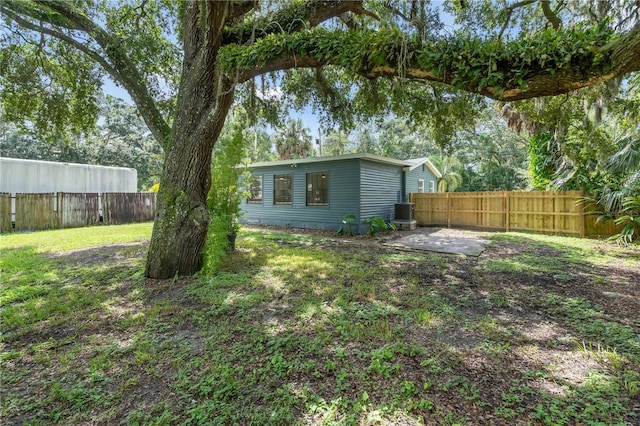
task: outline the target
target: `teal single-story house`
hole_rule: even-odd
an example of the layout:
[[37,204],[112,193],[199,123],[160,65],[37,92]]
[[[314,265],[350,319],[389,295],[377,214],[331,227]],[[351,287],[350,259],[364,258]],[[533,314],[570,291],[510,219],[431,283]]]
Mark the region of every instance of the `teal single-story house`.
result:
[[437,181],[442,175],[427,158],[400,160],[369,154],[350,154],[346,155],[254,163],[248,166],[249,172],[247,198],[243,200],[241,223],[336,231],[343,226],[343,216],[353,214],[357,218],[351,227],[355,233],[366,233],[369,228],[365,221],[373,216],[389,221],[394,220],[395,203],[408,202],[408,193],[437,192]]

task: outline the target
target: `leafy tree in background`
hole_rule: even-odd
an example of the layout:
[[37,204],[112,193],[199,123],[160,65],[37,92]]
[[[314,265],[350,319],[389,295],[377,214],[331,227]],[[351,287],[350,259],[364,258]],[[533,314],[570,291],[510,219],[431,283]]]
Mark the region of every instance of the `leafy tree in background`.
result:
[[640,132],[636,132],[634,135],[625,137],[615,142],[616,150],[607,160],[603,168],[614,177],[610,179],[593,195],[585,197],[588,210],[600,213],[598,220],[613,221],[622,228],[618,234],[613,235],[610,239],[626,245],[640,238]]
[[107,96],[102,111],[103,120],[98,125],[97,129],[85,140],[78,147],[86,163],[103,165],[135,168],[138,173],[138,189],[147,190],[160,181],[164,156],[162,148],[158,142],[150,133],[134,108],[117,98]]
[[396,118],[385,121],[378,126],[377,132],[377,136],[380,154],[387,157],[401,159],[418,158],[426,156],[428,152],[434,152],[433,133],[428,130],[428,123],[424,122],[413,127],[407,124],[407,120]]
[[[508,103],[501,110],[511,126],[519,132],[529,132],[530,173],[533,186],[538,189],[581,189],[593,195],[611,191],[611,187],[619,184],[620,177],[626,175],[623,170],[612,170],[609,166],[609,159],[619,147],[619,141],[632,139],[639,129],[639,73],[633,73],[625,77],[620,76],[565,96],[558,96]],[[584,20],[601,25],[611,25],[617,28],[637,27],[640,8],[638,2],[624,2],[616,4],[605,1],[588,1],[576,5]]]
[[581,189],[591,192],[602,186],[607,177],[603,173],[602,163],[614,152],[613,134],[605,128],[609,125],[603,121],[603,114],[607,116],[605,121],[616,119],[605,112],[606,108],[598,106],[598,96],[604,88],[587,89],[569,98],[563,97],[552,98],[536,102],[522,102],[517,105],[521,119],[530,135],[529,148],[531,159],[530,173],[534,186],[538,189]]
[[[603,208],[605,215],[614,217],[625,209],[624,200],[630,197],[637,196],[640,192],[640,128],[639,131],[634,134],[615,141],[616,150],[607,160],[604,165],[604,170],[616,178],[611,179],[597,192],[599,205]],[[636,211],[638,200],[634,200]]]
[[280,160],[286,160],[300,158],[304,158],[313,156],[314,152],[311,135],[308,128],[304,127],[301,119],[288,119],[284,127],[278,130],[274,138],[276,150]]
[[533,186],[539,189],[580,189],[597,198],[604,193],[614,194],[619,191],[615,205],[620,205],[619,200],[633,191],[633,185],[624,190],[625,183],[637,170],[633,162],[620,161],[617,152],[633,152],[633,144],[640,134],[640,116],[638,109],[640,102],[640,86],[636,76],[623,84],[619,81],[582,90],[570,97],[561,96],[534,101],[523,101],[511,106],[506,114],[511,126],[529,133],[530,174]]
[[540,131],[529,138],[528,154],[529,156],[529,174],[531,178],[531,186],[537,190],[546,190],[550,187],[555,175],[558,161],[559,152],[557,148],[557,144],[552,135],[547,131]]
[[369,153],[397,159],[404,159],[426,157],[439,152],[427,123],[419,123],[412,126],[408,124],[406,119],[400,118],[388,118],[384,120],[369,120],[358,124],[354,132],[352,141],[348,144],[350,152]]
[[322,140],[321,155],[324,156],[332,156],[348,154],[354,152],[355,148],[349,138],[349,135],[343,132],[337,131],[332,131]]
[[272,161],[277,159],[277,155],[273,152],[272,139],[272,135],[262,128],[259,128],[255,126],[247,126],[244,130],[244,139],[247,143],[248,156],[251,163],[259,162]]
[[459,132],[451,146],[454,156],[460,160],[463,165],[461,185],[456,189],[459,191],[484,191],[525,189],[528,185],[527,170],[527,140],[510,129],[499,115],[494,106],[487,106],[474,126]]
[[[416,123],[423,117],[449,117],[450,112],[465,113],[465,108],[448,106],[478,101],[474,93],[506,101],[561,94],[640,70],[640,27],[636,11],[602,10],[603,15],[613,14],[616,19],[592,25],[582,18],[592,11],[584,4],[534,0],[507,7],[500,3],[450,1],[442,7],[453,15],[462,30],[443,32],[438,6],[419,1],[266,1],[248,0],[204,1],[141,0],[69,2],[62,0],[16,0],[0,2],[0,12],[4,18],[0,101],[8,120],[22,122],[42,134],[85,132],[96,124],[98,91],[106,74],[128,91],[152,135],[164,149],[166,155],[158,199],[158,208],[146,266],[146,276],[160,279],[199,271],[209,220],[206,199],[209,188],[211,154],[236,95],[256,93],[254,78],[276,71],[306,68],[281,75],[285,94],[327,112],[327,116],[349,124],[350,117],[369,116],[390,111],[411,116]],[[433,121],[437,143],[446,144],[452,126],[466,122],[458,116],[450,121]]]
[[63,159],[58,160],[58,156],[59,152],[56,145],[51,143],[43,143],[36,137],[21,132],[17,127],[9,123],[5,123],[1,128],[0,139],[0,155],[5,157],[49,161],[67,161]]
[[442,177],[438,179],[438,192],[453,192],[461,185],[462,181],[461,173],[463,169],[463,165],[461,161],[454,157],[446,156],[435,156],[431,158],[431,160],[434,166],[439,170],[442,175]]

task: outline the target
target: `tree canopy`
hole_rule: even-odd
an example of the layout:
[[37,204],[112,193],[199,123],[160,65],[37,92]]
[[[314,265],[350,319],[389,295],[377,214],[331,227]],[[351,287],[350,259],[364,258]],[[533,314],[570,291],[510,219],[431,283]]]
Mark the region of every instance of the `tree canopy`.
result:
[[288,119],[284,127],[278,130],[274,137],[276,150],[280,160],[287,160],[295,158],[304,158],[312,156],[314,153],[312,139],[308,129],[304,126],[301,119]]
[[[637,1],[621,7],[607,7],[615,2],[590,1],[582,3],[546,0],[527,0],[516,3],[489,0],[440,2],[388,0],[351,1],[329,0],[264,0],[190,1],[154,0],[12,0],[0,2],[0,12],[4,18],[0,64],[1,100],[6,120],[18,122],[42,135],[64,132],[83,132],[96,124],[98,92],[106,74],[129,93],[147,127],[166,152],[156,220],[147,263],[147,276],[162,278],[199,271],[209,222],[206,199],[211,179],[211,154],[232,103],[245,102],[253,119],[278,117],[277,101],[294,99],[295,103],[307,103],[326,112],[325,117],[349,125],[355,118],[394,112],[415,122],[428,118],[445,142],[452,127],[463,125],[482,102],[481,96],[507,101],[561,94],[623,76],[640,69],[640,26]],[[282,91],[275,101],[264,95],[270,90]]]

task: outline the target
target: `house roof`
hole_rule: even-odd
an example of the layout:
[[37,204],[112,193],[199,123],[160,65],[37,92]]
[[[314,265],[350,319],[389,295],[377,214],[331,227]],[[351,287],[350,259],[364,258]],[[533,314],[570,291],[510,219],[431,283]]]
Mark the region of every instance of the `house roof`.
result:
[[335,156],[319,157],[263,162],[248,164],[247,167],[255,168],[256,167],[263,167],[312,163],[346,160],[355,159],[360,159],[387,164],[402,166],[407,171],[411,171],[425,163],[438,179],[442,176],[427,157],[423,158],[406,160],[399,160],[372,154],[364,153],[355,153]]
[[409,171],[411,171],[424,164],[429,168],[429,169],[437,178],[441,178],[442,174],[438,170],[427,157],[422,157],[424,158],[409,159],[405,161],[411,164]]

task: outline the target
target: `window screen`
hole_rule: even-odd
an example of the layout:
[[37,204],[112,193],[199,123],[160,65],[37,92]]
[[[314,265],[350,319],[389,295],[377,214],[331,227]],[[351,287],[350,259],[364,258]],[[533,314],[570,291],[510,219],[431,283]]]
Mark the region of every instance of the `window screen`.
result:
[[280,175],[274,175],[274,204],[292,204],[292,189],[291,174],[282,174]]
[[320,173],[308,173],[306,176],[306,183],[307,187],[306,194],[306,205],[311,206],[328,205],[328,173],[324,172]]

